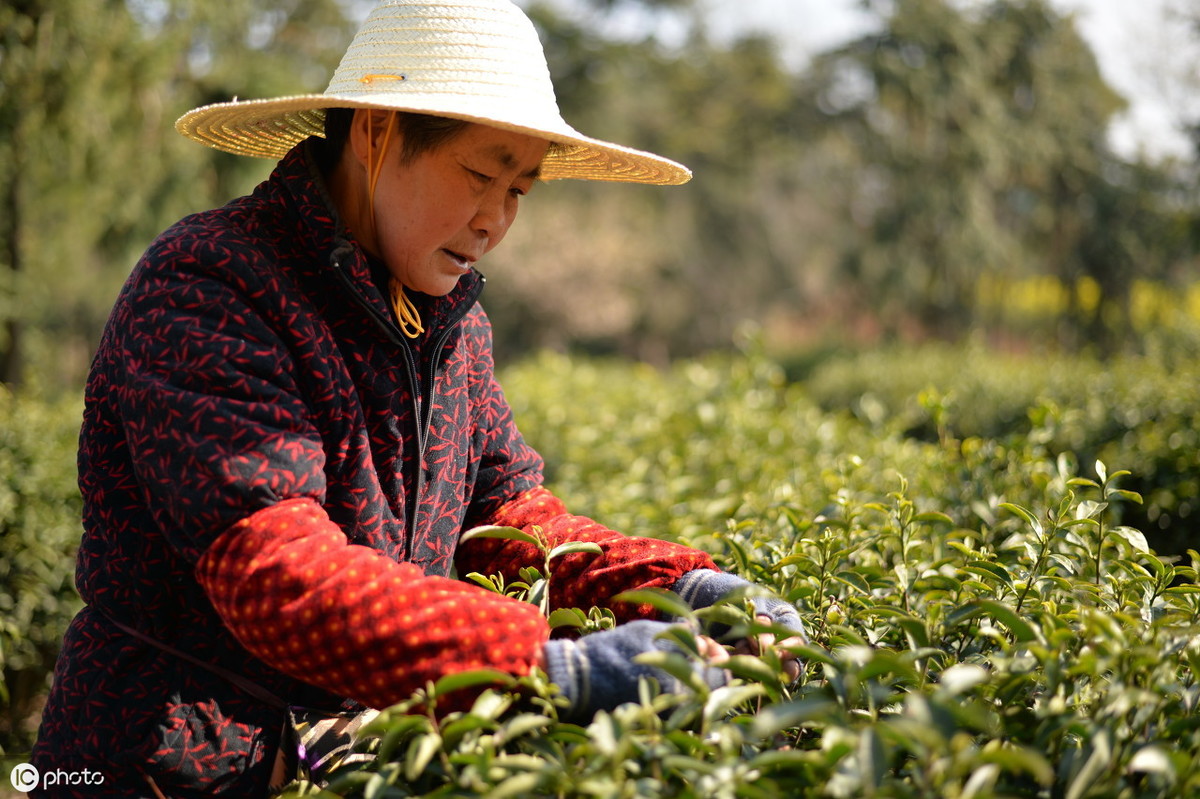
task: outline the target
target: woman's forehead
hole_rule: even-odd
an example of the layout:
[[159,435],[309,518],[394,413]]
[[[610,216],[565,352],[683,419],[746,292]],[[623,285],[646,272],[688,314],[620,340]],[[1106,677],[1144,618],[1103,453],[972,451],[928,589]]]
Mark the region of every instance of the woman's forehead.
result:
[[460,136],[455,138],[454,144],[471,151],[473,155],[486,159],[506,170],[520,172],[522,177],[537,178],[541,162],[549,145],[547,140],[511,131],[507,131],[479,124],[473,124]]

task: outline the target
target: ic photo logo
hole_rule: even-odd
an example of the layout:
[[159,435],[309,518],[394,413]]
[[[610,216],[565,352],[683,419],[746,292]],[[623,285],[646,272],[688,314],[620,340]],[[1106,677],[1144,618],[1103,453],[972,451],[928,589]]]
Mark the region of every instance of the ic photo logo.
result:
[[40,780],[40,775],[38,769],[32,765],[27,763],[20,763],[15,766],[10,774],[10,781],[13,787],[19,791],[28,791],[39,786]]
[[46,788],[62,785],[70,785],[74,786],[85,785],[91,786],[104,784],[104,773],[87,769],[71,772],[60,770],[47,771],[43,774],[33,765],[26,763],[18,763],[10,773],[10,782],[17,791],[27,792],[39,787]]

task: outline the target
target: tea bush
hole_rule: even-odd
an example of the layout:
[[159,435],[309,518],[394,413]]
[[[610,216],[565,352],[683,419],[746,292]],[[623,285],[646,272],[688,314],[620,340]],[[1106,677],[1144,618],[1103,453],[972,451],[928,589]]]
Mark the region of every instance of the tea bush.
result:
[[[546,455],[551,484],[575,508],[632,533],[673,537],[712,552],[718,563],[796,602],[813,636],[797,653],[806,666],[795,684],[782,679],[776,659],[731,658],[731,684],[713,691],[698,683],[681,696],[661,696],[646,684],[640,700],[579,726],[561,721],[554,691],[539,674],[483,690],[469,711],[437,712],[440,696],[496,678],[487,673],[450,676],[380,716],[368,728],[380,750],[372,764],[341,771],[325,789],[297,783],[290,795],[352,796],[859,797],[1183,797],[1200,793],[1200,637],[1199,555],[1160,558],[1126,520],[1143,498],[1129,488],[1136,478],[1063,447],[1065,425],[1089,407],[1084,389],[1058,408],[1011,382],[994,383],[997,428],[961,426],[948,392],[921,397],[929,434],[911,437],[912,421],[824,411],[812,397],[831,402],[829,384],[789,385],[778,367],[759,357],[684,362],[666,371],[549,355],[509,370],[502,378],[526,436]],[[706,613],[733,625],[732,636],[759,630],[739,602]],[[551,621],[603,628],[604,613],[583,607]],[[520,585],[490,587],[533,600],[541,572]],[[1097,386],[1105,374],[1081,368],[1078,386]],[[677,655],[659,662],[682,676],[689,670]],[[669,596],[633,597],[674,609]],[[1029,422],[1021,435],[1006,428],[1023,415]],[[691,633],[681,626],[676,635],[687,651]],[[911,361],[889,371],[923,371]],[[994,394],[980,387],[980,404]]]
[[15,397],[0,387],[0,704],[6,711],[0,718],[0,753],[27,750],[32,740],[34,723],[30,718],[44,694],[65,627],[81,604],[74,588],[74,551],[80,539],[80,507],[75,464],[81,410],[79,401],[45,402],[35,398]]
[[1122,355],[1104,359],[1078,356],[1028,355],[1001,356],[978,347],[931,346],[882,350],[829,360],[813,369],[804,382],[810,396],[824,411],[847,411],[873,429],[899,431],[926,440],[936,440],[939,435],[1009,440],[1034,436],[1050,454],[1068,452],[1084,463],[1098,459],[1121,464],[1132,472],[1128,486],[1144,494],[1145,505],[1127,509],[1127,521],[1144,529],[1158,550],[1180,555],[1191,545],[1200,510],[1200,365],[1193,348],[1176,344],[1149,355]]

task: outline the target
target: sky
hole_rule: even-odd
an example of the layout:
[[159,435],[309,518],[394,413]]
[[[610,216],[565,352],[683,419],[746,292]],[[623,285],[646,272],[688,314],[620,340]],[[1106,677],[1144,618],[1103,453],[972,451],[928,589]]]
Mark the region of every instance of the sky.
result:
[[[1114,121],[1108,136],[1117,153],[1131,158],[1140,154],[1155,160],[1171,157],[1191,158],[1190,144],[1181,127],[1183,120],[1200,118],[1200,36],[1191,34],[1174,10],[1183,5],[1195,5],[1199,0],[1048,0],[1059,12],[1075,16],[1081,35],[1090,43],[1106,81],[1130,103],[1128,109]],[[859,0],[700,0],[707,5],[712,35],[749,29],[766,30],[779,36],[788,62],[800,66],[814,54],[836,46],[868,30],[877,20],[859,9]],[[644,15],[631,13],[613,22],[615,30],[644,35],[648,22]],[[568,6],[573,0],[556,0]],[[530,0],[518,0],[518,4],[527,5]]]
[[1109,132],[1115,149],[1125,154],[1135,153],[1140,146],[1151,156],[1174,155],[1187,156],[1189,144],[1179,125],[1182,119],[1200,117],[1200,83],[1195,82],[1200,44],[1183,23],[1173,7],[1180,4],[1157,0],[1057,0],[1054,5],[1076,14],[1080,31],[1096,52],[1100,68],[1106,79],[1130,104],[1130,109]]

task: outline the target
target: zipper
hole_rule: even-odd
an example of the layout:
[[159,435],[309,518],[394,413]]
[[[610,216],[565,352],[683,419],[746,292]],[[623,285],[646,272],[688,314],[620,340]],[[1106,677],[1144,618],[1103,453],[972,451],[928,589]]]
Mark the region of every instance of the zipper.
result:
[[[436,340],[435,348],[431,354],[427,375],[428,383],[421,383],[418,378],[419,369],[412,349],[391,319],[382,313],[369,302],[342,267],[341,255],[350,249],[350,245],[343,243],[330,255],[330,263],[341,284],[356,304],[363,309],[385,336],[404,353],[405,368],[412,388],[412,400],[417,442],[417,471],[413,488],[413,495],[406,504],[406,520],[405,561],[411,561],[411,549],[415,537],[416,517],[424,491],[426,466],[426,450],[436,391],[436,371],[441,362],[442,353],[449,336],[473,306],[481,293],[485,280],[481,274],[472,295],[464,299],[456,316],[450,318]],[[421,395],[427,395],[423,403]]]

